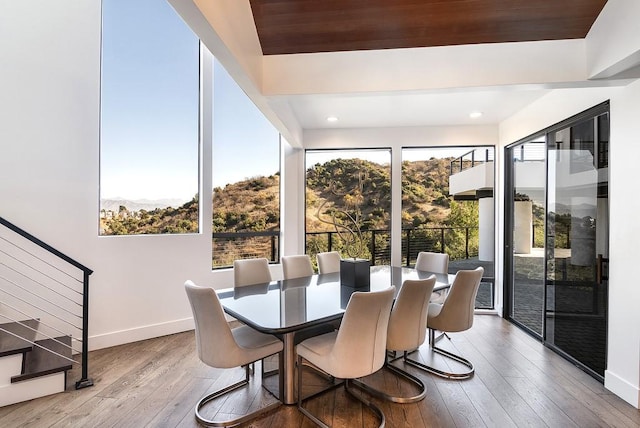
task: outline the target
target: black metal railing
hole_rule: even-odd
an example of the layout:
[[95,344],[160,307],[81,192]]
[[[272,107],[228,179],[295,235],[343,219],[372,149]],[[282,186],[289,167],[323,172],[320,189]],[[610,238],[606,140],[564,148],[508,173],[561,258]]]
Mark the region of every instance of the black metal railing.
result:
[[[494,291],[493,262],[479,262],[475,259],[478,255],[478,227],[433,227],[407,228],[402,230],[402,264],[408,267],[414,266],[420,251],[445,252],[451,256],[450,268],[454,271],[458,269],[472,268],[481,263],[485,268],[485,275],[476,302],[476,308],[493,309]],[[265,257],[272,263],[279,263],[279,231],[265,231],[261,232],[235,232],[213,233],[214,250],[213,255],[213,268],[227,268],[233,264],[233,260],[238,258]],[[362,231],[365,244],[363,258],[369,258],[371,265],[383,265],[391,263],[391,247],[390,230],[383,229]],[[344,253],[344,243],[336,231],[306,232],[306,252],[315,266],[317,253],[327,251],[336,251]]]
[[[421,228],[408,228],[402,230],[402,265],[411,266],[415,263],[418,253],[422,251],[446,252],[454,259],[469,259],[478,255],[478,227],[423,227]],[[212,234],[213,246],[213,268],[230,267],[235,259],[255,257],[265,257],[272,263],[279,263],[279,231],[261,231],[259,232],[216,232]],[[385,229],[362,231],[364,243],[364,253],[361,257],[369,259],[372,265],[389,264],[391,260],[391,250],[390,231]],[[345,246],[337,232],[333,231],[306,232],[306,252],[312,256],[319,252],[328,251],[342,251]]]
[[[61,346],[67,347],[71,355],[81,352],[81,379],[76,382],[76,389],[92,386],[94,382],[88,376],[88,327],[89,305],[89,277],[93,271],[0,216],[0,225],[4,227],[0,236],[0,295],[5,308],[0,317],[12,323],[19,323],[24,329],[31,330],[39,336],[55,341]],[[69,361],[74,364],[79,364],[76,360],[43,347],[36,343],[28,340],[32,345],[40,347]],[[37,331],[25,323],[24,319],[40,319]],[[71,336],[71,345],[66,345],[52,336]]]
[[265,257],[272,263],[278,263],[280,258],[279,247],[280,231],[276,230],[271,231],[249,232],[216,232],[212,233],[213,256],[212,265],[213,269],[228,267],[232,265],[234,260],[239,259],[259,257]]
[[475,167],[475,166],[493,161],[493,148],[478,148],[470,151],[451,161],[450,164],[450,175],[453,175],[467,169]]

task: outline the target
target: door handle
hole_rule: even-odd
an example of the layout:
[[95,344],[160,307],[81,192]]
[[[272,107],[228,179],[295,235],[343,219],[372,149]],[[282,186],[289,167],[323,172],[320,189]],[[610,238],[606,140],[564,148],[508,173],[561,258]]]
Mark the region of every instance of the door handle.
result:
[[609,277],[604,275],[604,264],[607,263],[607,265],[609,260],[608,258],[604,258],[602,254],[598,254],[597,256],[596,265],[596,281],[598,285],[602,284],[603,280],[608,279],[608,278]]

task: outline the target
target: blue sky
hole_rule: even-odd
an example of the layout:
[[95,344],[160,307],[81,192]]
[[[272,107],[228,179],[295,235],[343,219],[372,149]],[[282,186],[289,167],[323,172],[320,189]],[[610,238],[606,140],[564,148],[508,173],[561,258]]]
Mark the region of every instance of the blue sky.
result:
[[279,133],[257,108],[224,69],[219,62],[214,61],[214,123],[213,185],[222,187],[226,184],[235,182],[254,176],[269,176],[279,171]]
[[[198,192],[198,113],[199,91],[199,41],[165,0],[103,0],[103,28],[101,116],[101,198],[122,197],[128,199],[190,199]],[[219,186],[257,175],[271,175],[279,169],[278,133],[256,108],[220,65],[216,62],[214,69],[214,139],[213,184]]]
[[[190,200],[198,191],[198,151],[199,43],[197,38],[165,0],[103,0],[103,40],[101,112],[101,198],[150,199],[169,199]],[[254,176],[271,175],[279,170],[279,134],[216,60],[214,64],[213,171],[213,188]],[[306,164],[311,165],[337,157],[358,157],[380,163],[389,163],[389,151],[372,151],[311,152]],[[404,160],[427,159],[431,157],[458,156],[470,149],[403,150]]]

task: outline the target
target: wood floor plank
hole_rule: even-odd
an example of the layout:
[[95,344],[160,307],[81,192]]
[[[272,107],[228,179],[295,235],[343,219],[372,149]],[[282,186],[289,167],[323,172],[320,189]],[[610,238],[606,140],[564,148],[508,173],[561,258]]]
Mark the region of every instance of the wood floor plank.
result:
[[155,415],[146,425],[148,427],[171,427],[178,426],[182,420],[186,418],[195,419],[194,409],[196,404],[205,394],[211,384],[211,379],[195,378],[191,378],[186,375],[186,384],[184,388],[178,392],[159,409]]
[[[471,383],[473,385],[478,382],[482,383],[486,389],[486,393],[492,396],[495,400],[504,410],[514,424],[505,426],[534,427],[538,428],[547,426],[544,422],[533,410],[526,402],[494,367],[489,360],[495,357],[495,353],[490,351],[487,355],[483,354],[471,341],[466,346],[458,344],[461,353],[474,364],[476,371]],[[480,395],[469,394],[465,383],[463,387],[471,399],[475,405],[477,400],[486,400],[488,399]],[[492,426],[485,415],[483,418],[488,425]],[[468,335],[470,339],[474,336],[472,331]]]
[[555,403],[544,394],[527,378],[507,378],[507,380],[521,397],[523,397],[534,410],[545,422],[549,427],[578,427]]
[[443,382],[437,383],[437,387],[443,397],[446,397],[445,404],[454,421],[456,426],[463,427],[486,427],[485,424],[459,383],[459,381]]
[[[374,398],[386,414],[388,427],[408,428],[437,427],[451,428],[482,427],[640,427],[640,412],[606,390],[603,385],[503,319],[495,316],[477,316],[472,329],[451,335],[453,340],[443,339],[438,345],[469,358],[476,366],[475,376],[468,381],[453,381],[439,378],[400,362],[396,364],[425,381],[427,397],[419,403],[402,405],[387,403]],[[71,388],[63,393],[0,408],[0,427],[117,427],[198,428],[194,415],[195,403],[209,391],[215,390],[243,377],[242,369],[223,370],[207,367],[197,357],[193,331],[178,334],[91,352],[89,356],[90,377],[94,378],[95,386],[77,391]],[[377,419],[357,401],[346,395],[342,387],[309,401],[309,406],[337,428],[360,428],[377,426]],[[239,413],[246,409],[253,409],[272,397],[260,386],[259,372],[247,391],[225,397],[220,403],[213,403],[209,411]],[[273,412],[243,426],[259,428],[310,428],[315,426],[293,406],[282,406]],[[393,391],[407,392],[408,388],[391,373],[383,372],[371,376],[371,381]],[[414,355],[417,359],[442,364],[451,370],[457,367],[438,356],[432,356],[426,344]],[[308,371],[308,381],[317,387],[322,385],[322,378]],[[73,368],[69,385],[79,377],[79,368]]]
[[[511,355],[510,360],[521,371],[546,395],[550,398],[579,426],[628,426],[629,419],[619,414],[613,414],[609,406],[597,405],[601,400],[595,398],[593,392],[588,388],[577,388],[572,382],[576,378],[566,373],[573,373],[579,371],[568,362],[545,348],[540,352],[533,354],[529,352]],[[521,348],[523,337],[516,338],[516,332],[508,343],[515,343]],[[535,346],[526,344],[526,349],[530,350]],[[574,370],[566,370],[570,368]]]

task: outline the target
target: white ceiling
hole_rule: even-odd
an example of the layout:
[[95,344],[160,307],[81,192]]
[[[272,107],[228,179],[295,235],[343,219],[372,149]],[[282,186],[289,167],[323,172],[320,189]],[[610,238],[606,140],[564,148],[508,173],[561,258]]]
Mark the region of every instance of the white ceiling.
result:
[[[405,92],[366,94],[328,95],[294,95],[285,97],[299,124],[305,129],[354,128],[419,126],[474,125],[497,124],[548,92],[540,89],[510,90],[496,88],[491,90],[467,90],[424,92]],[[471,112],[482,112],[482,117],[473,119],[469,116]],[[338,117],[338,122],[329,122],[325,119],[330,116]]]

